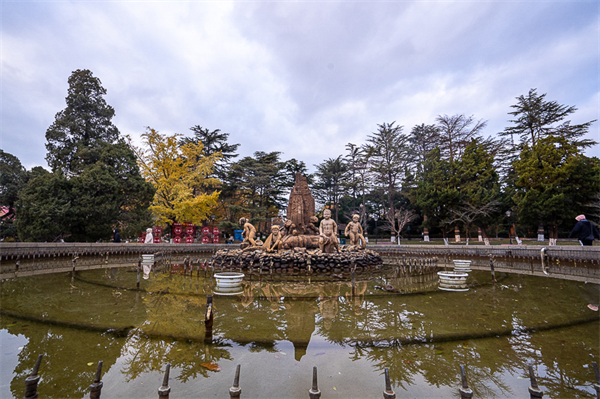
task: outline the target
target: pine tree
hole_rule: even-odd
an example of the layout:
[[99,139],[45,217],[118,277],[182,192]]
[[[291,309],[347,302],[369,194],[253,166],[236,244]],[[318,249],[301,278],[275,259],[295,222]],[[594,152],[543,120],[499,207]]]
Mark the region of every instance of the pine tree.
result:
[[94,77],[90,70],[75,70],[68,80],[69,87],[66,99],[67,108],[56,114],[54,123],[47,129],[46,134],[47,162],[53,171],[61,170],[67,177],[81,173],[86,166],[94,163],[99,160],[102,145],[108,143],[113,144],[119,139],[119,131],[111,121],[115,113],[114,109],[105,102],[104,96],[107,92],[98,78]]

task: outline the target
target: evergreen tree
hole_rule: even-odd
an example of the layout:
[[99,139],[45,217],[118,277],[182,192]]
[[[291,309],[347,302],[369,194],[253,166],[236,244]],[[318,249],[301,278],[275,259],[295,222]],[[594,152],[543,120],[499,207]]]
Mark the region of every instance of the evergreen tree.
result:
[[395,216],[394,195],[399,191],[401,182],[408,171],[409,158],[408,136],[402,133],[403,126],[394,126],[395,122],[390,124],[384,123],[378,126],[378,131],[369,136],[366,143],[363,148],[369,163],[369,169],[372,174],[374,183],[380,186],[387,194],[387,200],[384,206],[385,211],[384,218],[384,223],[387,223],[387,228],[392,231],[397,232],[396,220]]
[[68,239],[71,235],[71,226],[75,215],[72,206],[72,182],[65,178],[61,171],[51,173],[38,166],[30,174],[28,183],[19,193],[19,198],[16,205],[16,211],[18,215],[16,221],[19,237],[22,241],[53,242]]
[[582,138],[588,133],[590,125],[596,120],[572,125],[570,120],[565,119],[578,109],[573,106],[562,105],[554,101],[545,101],[546,94],[539,95],[536,89],[530,89],[527,95],[517,97],[518,102],[510,107],[515,110],[508,113],[516,118],[510,121],[515,125],[507,128],[499,135],[510,136],[514,144],[514,135],[521,141],[515,147],[517,153],[526,145],[533,147],[537,145],[538,141],[546,137],[553,136],[563,137],[568,142],[581,149],[597,144],[594,140]]
[[[364,148],[358,146],[352,143],[348,143],[346,146],[347,154],[344,158],[344,162],[348,171],[349,175],[344,188],[351,193],[352,201],[352,205],[348,217],[351,218],[354,213],[364,210],[364,205],[359,211],[359,207],[357,204],[358,195],[361,194],[361,204],[365,204],[365,197],[368,186],[368,162],[364,152]],[[360,214],[361,218],[364,222],[364,215]],[[362,228],[366,228],[365,224]]]
[[[89,70],[77,70],[70,76],[66,108],[57,114],[54,122],[46,132],[48,154],[46,158],[53,172],[47,177],[49,184],[40,183],[41,175],[29,181],[20,201],[19,211],[26,215],[36,215],[45,221],[50,220],[61,228],[43,233],[46,240],[53,239],[52,234],[78,241],[96,241],[102,239],[109,239],[112,234],[112,227],[119,225],[125,237],[136,236],[138,232],[152,223],[151,216],[147,210],[154,192],[153,187],[141,177],[134,154],[111,121],[115,111],[105,101],[103,97],[106,93],[99,79],[94,77]],[[18,223],[20,238],[30,240],[40,239],[40,234],[23,223]],[[49,192],[55,194],[57,209],[51,209],[52,200],[44,197]],[[70,208],[67,213],[65,206]]]
[[590,158],[583,155],[579,150],[577,144],[570,143],[566,137],[556,136],[549,136],[538,139],[535,146],[525,144],[519,158],[515,163],[515,170],[517,174],[516,189],[513,199],[517,207],[519,220],[533,229],[542,223],[550,232],[550,238],[557,239],[560,227],[568,229],[576,215],[591,210],[590,206],[600,189],[600,161],[597,157]]
[[238,155],[236,152],[240,144],[230,144],[228,141],[229,133],[223,133],[219,128],[212,131],[197,125],[189,129],[194,133],[194,138],[185,137],[181,138],[179,142],[180,146],[192,143],[197,144],[201,143],[203,146],[203,156],[210,156],[218,153],[220,158],[215,161],[214,166],[214,174],[219,180],[223,181],[227,175],[226,170],[232,162]]
[[115,113],[114,109],[105,102],[104,96],[107,92],[99,79],[93,76],[90,70],[75,70],[68,80],[69,87],[66,99],[67,108],[56,114],[55,121],[46,132],[47,161],[53,171],[61,170],[67,177],[81,173],[85,167],[98,161],[104,143],[115,143],[119,138],[119,131],[111,121]]
[[279,211],[283,209],[286,201],[283,195],[285,191],[285,178],[282,170],[284,163],[280,161],[280,152],[273,152],[267,153],[260,151],[254,153],[254,157],[245,157],[231,166],[231,180],[237,188],[240,201],[236,208],[237,214],[249,215],[250,221],[256,224],[259,231],[265,230],[269,219],[277,216]]
[[317,199],[327,207],[333,210],[334,219],[337,223],[339,220],[339,201],[344,187],[347,183],[348,179],[348,170],[346,165],[343,160],[341,155],[334,159],[331,158],[324,161],[323,163],[316,165],[317,170],[315,174],[316,181],[313,187],[313,193]]
[[428,153],[432,151],[440,142],[440,138],[439,127],[435,125],[428,125],[422,124],[420,125],[415,125],[411,131],[408,142],[409,142],[411,157],[411,164],[413,171],[413,173],[417,178],[423,174],[422,166]]
[[447,229],[448,221],[453,220],[453,215],[452,211],[458,208],[460,198],[460,194],[456,187],[456,175],[453,170],[453,166],[451,162],[442,158],[440,149],[437,147],[427,154],[423,166],[423,178],[418,180],[416,188],[411,191],[410,195],[412,200],[428,218],[424,226],[428,228],[439,227],[442,229],[443,236],[447,238]]
[[498,213],[500,202],[500,190],[499,177],[494,165],[494,156],[486,150],[485,145],[474,139],[466,148],[462,156],[455,166],[455,174],[459,178],[456,188],[460,196],[458,207],[452,210],[456,220],[463,221],[468,238],[471,224],[474,224],[481,228],[485,237],[488,225]]
[[473,116],[467,117],[461,114],[451,116],[445,115],[436,117],[438,132],[438,137],[439,143],[437,144],[440,148],[442,156],[452,162],[460,158],[464,149],[468,146],[472,139],[480,136],[480,132],[486,126],[487,122],[481,120],[475,121]]
[[0,237],[16,237],[17,233],[15,224],[13,223],[15,218],[15,208],[19,191],[26,185],[28,176],[26,171],[17,157],[11,154],[7,153],[0,149],[0,206],[2,207],[0,215]]

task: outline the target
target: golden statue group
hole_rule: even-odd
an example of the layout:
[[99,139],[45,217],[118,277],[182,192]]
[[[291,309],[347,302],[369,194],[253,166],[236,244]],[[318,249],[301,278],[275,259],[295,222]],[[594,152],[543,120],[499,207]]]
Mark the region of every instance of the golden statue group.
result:
[[328,208],[323,211],[323,218],[320,223],[315,214],[315,201],[310,191],[306,178],[298,173],[291,192],[284,226],[272,225],[270,234],[264,243],[256,237],[256,228],[244,217],[238,221],[243,229],[241,249],[235,250],[219,250],[212,259],[217,264],[252,268],[256,263],[263,267],[267,264],[271,267],[286,269],[288,266],[298,270],[302,268],[311,269],[311,263],[316,269],[331,270],[342,270],[357,266],[361,269],[382,263],[378,253],[366,249],[366,242],[358,215],[353,215],[352,220],[346,227],[344,234],[349,237],[349,245],[339,246],[337,223],[331,217],[331,212]]
[[[297,248],[315,249],[319,248],[322,253],[329,253],[340,252],[340,248],[337,233],[338,227],[336,223],[331,217],[331,212],[328,208],[323,211],[323,219],[317,228],[318,219],[314,214],[314,201],[305,177],[298,173],[295,184],[290,194],[289,205],[287,211],[287,219],[282,227],[274,224],[271,228],[271,233],[263,244],[255,240],[256,228],[245,218],[241,218],[239,222],[243,229],[242,235],[243,239],[242,248],[246,250],[262,249],[269,253]],[[350,245],[363,249],[367,247],[358,215],[353,215],[353,220],[347,226],[344,234],[350,238]]]

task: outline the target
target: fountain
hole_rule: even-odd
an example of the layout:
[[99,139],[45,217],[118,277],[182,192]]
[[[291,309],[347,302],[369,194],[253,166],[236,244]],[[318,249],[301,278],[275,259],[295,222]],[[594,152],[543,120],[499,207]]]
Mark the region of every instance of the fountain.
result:
[[[220,265],[237,263],[243,269],[264,268],[270,272],[285,272],[311,269],[310,272],[338,273],[342,271],[350,272],[351,268],[359,271],[368,270],[380,266],[382,262],[381,256],[374,251],[366,249],[363,236],[361,245],[350,245],[339,248],[336,223],[331,219],[331,213],[327,208],[324,212],[324,218],[318,229],[314,224],[319,220],[314,216],[315,203],[305,177],[297,172],[295,184],[291,191],[287,211],[287,219],[283,227],[274,225],[271,234],[263,244],[254,240],[255,228],[247,219],[241,218],[240,225],[244,227],[243,235],[244,239],[239,249],[223,249],[216,252],[212,259]],[[270,265],[267,269],[264,264]]]

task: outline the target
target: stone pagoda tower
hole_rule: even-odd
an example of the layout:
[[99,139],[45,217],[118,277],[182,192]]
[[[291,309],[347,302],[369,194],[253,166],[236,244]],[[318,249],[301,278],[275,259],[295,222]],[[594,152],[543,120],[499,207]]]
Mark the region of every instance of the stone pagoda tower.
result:
[[299,171],[295,177],[295,184],[291,191],[288,204],[286,217],[296,225],[296,228],[300,234],[304,234],[304,227],[310,224],[310,218],[315,215],[315,201],[310,191],[306,178]]

